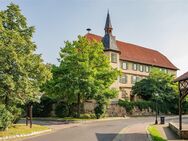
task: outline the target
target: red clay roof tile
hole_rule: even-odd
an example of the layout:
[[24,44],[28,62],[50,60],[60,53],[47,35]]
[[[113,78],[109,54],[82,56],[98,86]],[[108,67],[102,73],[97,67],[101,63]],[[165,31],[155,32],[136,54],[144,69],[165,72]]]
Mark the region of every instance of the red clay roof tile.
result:
[[[120,55],[120,59],[123,60],[135,62],[151,65],[166,68],[176,70],[178,70],[178,68],[169,61],[168,58],[159,52],[155,50],[150,49],[136,45],[116,40],[117,45],[121,53]],[[92,40],[101,41],[102,37],[94,34],[89,33],[84,36],[90,40]]]

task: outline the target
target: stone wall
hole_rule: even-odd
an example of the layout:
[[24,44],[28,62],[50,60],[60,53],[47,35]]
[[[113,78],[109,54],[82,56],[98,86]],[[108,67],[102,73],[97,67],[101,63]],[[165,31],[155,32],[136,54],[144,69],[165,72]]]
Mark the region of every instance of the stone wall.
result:
[[[140,110],[138,107],[134,107],[132,111],[129,113],[126,112],[125,108],[124,108],[120,106],[116,103],[112,103],[108,106],[106,116],[111,117],[118,117],[133,116],[146,116],[153,115],[156,113],[154,112],[150,109],[151,108],[145,109]],[[86,103],[85,101],[83,108],[84,106],[83,110],[84,108],[84,113],[94,113],[94,109],[96,105],[96,102],[94,101],[87,101]]]
[[128,114],[126,114],[126,110],[122,107],[116,104],[110,104],[108,108],[107,109],[107,114],[106,112],[107,116],[112,117],[124,117]]
[[96,105],[96,102],[93,100],[88,100],[90,101],[86,101],[83,106],[83,112],[86,113],[94,113],[94,109]]
[[145,116],[154,115],[155,113],[155,112],[151,110],[153,109],[147,108],[149,109],[144,109],[140,110],[138,107],[134,107],[130,115],[133,116]]

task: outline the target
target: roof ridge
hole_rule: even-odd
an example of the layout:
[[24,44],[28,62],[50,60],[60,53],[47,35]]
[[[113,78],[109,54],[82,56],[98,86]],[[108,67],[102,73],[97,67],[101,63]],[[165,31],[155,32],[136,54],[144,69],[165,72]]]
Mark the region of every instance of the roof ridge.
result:
[[[151,50],[157,52],[159,52],[160,54],[160,52],[154,49],[149,48],[145,47],[135,44],[127,42],[122,41],[120,40],[116,40],[116,42],[120,42],[126,44],[133,45],[137,47],[146,49]],[[89,34],[100,37],[101,38],[103,37],[101,36],[96,34],[90,33],[88,33],[84,36],[87,36]]]

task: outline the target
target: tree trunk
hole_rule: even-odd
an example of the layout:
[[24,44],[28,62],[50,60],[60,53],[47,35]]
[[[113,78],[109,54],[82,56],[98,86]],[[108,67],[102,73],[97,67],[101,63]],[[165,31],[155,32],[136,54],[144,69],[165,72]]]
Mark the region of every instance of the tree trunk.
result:
[[32,109],[33,107],[31,103],[30,102],[27,106],[26,119],[26,126],[28,126],[28,122],[29,120],[30,128],[32,128]]
[[6,94],[5,101],[5,107],[9,106],[8,105],[8,100],[9,102],[8,97]]
[[32,128],[32,109],[33,107],[31,103],[29,107],[29,112],[30,124],[30,128]]
[[80,94],[78,94],[77,103],[77,116],[79,119],[80,115]]

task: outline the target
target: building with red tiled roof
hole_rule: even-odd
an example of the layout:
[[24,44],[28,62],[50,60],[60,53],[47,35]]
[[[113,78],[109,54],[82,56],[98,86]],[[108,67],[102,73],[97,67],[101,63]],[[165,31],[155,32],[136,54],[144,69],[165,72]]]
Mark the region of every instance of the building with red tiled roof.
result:
[[109,12],[108,12],[106,20],[105,29],[104,27],[105,33],[103,37],[101,36],[89,33],[84,36],[90,40],[102,41],[101,42],[103,43],[104,47],[104,51],[106,55],[110,56],[110,59],[112,67],[122,70],[123,74],[123,75],[119,77],[117,81],[111,86],[120,90],[120,93],[118,98],[132,98],[131,91],[131,89],[135,82],[140,80],[148,76],[150,71],[152,67],[156,67],[160,69],[162,71],[173,74],[176,76],[176,73],[178,69],[175,65],[172,64],[168,58],[161,53],[155,50],[124,42],[116,40],[112,33],[113,28],[112,27]]

